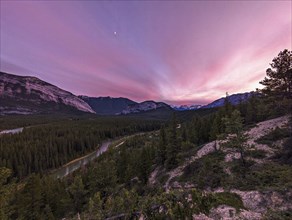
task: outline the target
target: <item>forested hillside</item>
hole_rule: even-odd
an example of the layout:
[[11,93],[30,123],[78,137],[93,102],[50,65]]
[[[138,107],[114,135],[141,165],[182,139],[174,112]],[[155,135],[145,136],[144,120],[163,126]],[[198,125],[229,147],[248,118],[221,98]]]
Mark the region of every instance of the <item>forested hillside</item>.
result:
[[[174,113],[169,120],[155,120],[159,115],[149,117],[150,111],[143,119],[143,114],[135,116],[106,118],[64,118],[60,121],[47,121],[43,124],[30,125],[21,133],[0,136],[0,193],[0,219],[182,219],[292,219],[292,147],[292,124],[291,117],[292,101],[291,78],[292,64],[291,51],[283,50],[272,62],[271,69],[267,69],[267,76],[262,82],[265,88],[259,91],[261,95],[252,97],[247,101],[234,106],[226,98],[224,105],[218,109],[194,112]],[[101,142],[108,139],[114,140],[109,149],[94,161],[62,179],[56,179],[49,171],[90,152],[97,148]],[[10,128],[9,119],[6,123]],[[128,135],[142,133],[135,136]]]
[[22,178],[32,173],[43,173],[51,169],[57,168],[73,159],[92,151],[97,148],[103,141],[135,133],[136,132],[150,131],[159,128],[160,122],[135,120],[136,119],[129,120],[121,118],[98,118],[100,119],[66,120],[59,123],[58,122],[41,125],[32,126],[24,129],[21,133],[12,135],[4,134],[0,137],[0,153],[1,155],[0,166],[12,169],[15,176]]

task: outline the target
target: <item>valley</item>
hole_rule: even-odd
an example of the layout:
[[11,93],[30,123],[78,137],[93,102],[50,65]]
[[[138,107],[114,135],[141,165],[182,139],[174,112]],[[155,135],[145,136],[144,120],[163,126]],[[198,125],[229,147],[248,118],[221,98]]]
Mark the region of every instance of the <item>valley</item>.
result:
[[255,92],[250,92],[234,94],[230,96],[221,98],[206,105],[200,105],[180,106],[170,105],[163,102],[157,102],[152,100],[144,101],[140,103],[134,101],[127,98],[99,97],[77,96],[54,85],[50,84],[35,77],[25,76],[18,76],[10,73],[0,72],[0,99],[1,103],[0,110],[0,115],[44,115],[48,114],[61,115],[73,115],[95,114],[103,116],[142,114],[158,110],[172,112],[178,111],[178,112],[217,108],[223,106],[226,98],[234,105],[245,102],[252,97],[259,94]]
[[101,146],[95,151],[89,154],[73,160],[64,165],[60,168],[55,171],[52,171],[54,177],[55,176],[57,178],[62,178],[72,173],[76,170],[81,168],[81,167],[85,166],[89,163],[95,159],[103,153],[108,150],[108,146],[112,143],[108,141],[101,144]]
[[[33,195],[39,196],[40,214],[44,219],[53,214],[57,218],[74,219],[78,218],[83,219],[128,219],[135,218],[146,219],[169,218],[182,219],[190,217],[194,219],[272,219],[276,216],[290,216],[292,187],[290,158],[284,155],[290,155],[289,140],[289,131],[291,124],[287,115],[283,116],[281,112],[275,111],[271,117],[270,113],[264,115],[248,111],[248,106],[255,101],[252,99],[246,103],[234,106],[227,102],[217,111],[201,110],[200,114],[178,113],[165,120],[158,120],[146,115],[118,116],[113,117],[71,116],[52,118],[44,124],[38,124],[44,116],[29,116],[39,120],[30,120],[31,125],[20,133],[3,134],[0,138],[0,147],[2,154],[1,166],[9,167],[9,155],[15,155],[15,161],[28,158],[17,166],[11,166],[9,170],[0,168],[4,179],[12,176],[21,180],[2,185],[5,194],[3,198],[5,202],[14,201],[22,211],[15,212],[7,205],[7,209],[14,213],[12,217],[20,215],[30,218],[32,212],[23,210],[26,205],[21,202]],[[215,121],[221,115],[230,114],[231,123],[238,119],[231,119],[239,109],[247,123],[242,129],[246,137],[244,147],[245,165],[242,165],[240,149],[233,146],[233,136],[226,135],[213,139],[214,126],[220,133],[220,127],[226,126],[223,121]],[[2,118],[8,128],[27,123],[27,118],[15,121],[11,118]],[[40,152],[45,160],[52,159],[54,160],[41,163],[33,158],[39,157]],[[11,187],[23,188],[19,193],[18,198],[14,195]],[[44,204],[49,205],[51,211],[41,211]],[[254,108],[262,108],[258,101]],[[56,143],[55,148],[50,148],[51,143]],[[7,154],[7,149],[14,153]],[[31,167],[27,171],[24,167]]]
[[115,0],[111,1],[95,0],[0,0],[0,220],[292,220],[292,0],[141,0]]
[[7,130],[3,130],[0,132],[0,136],[2,134],[16,134],[22,132],[24,128],[16,128],[14,129]]
[[93,152],[81,157],[75,159],[71,161],[54,171],[51,171],[52,175],[57,178],[62,178],[67,176],[72,173],[76,170],[86,166],[86,165],[94,160],[102,154],[109,150],[109,148],[117,148],[122,145],[124,144],[127,139],[132,138],[136,136],[142,135],[145,133],[139,133],[135,134],[123,137],[119,137],[114,140],[108,140],[102,143],[101,144],[98,148],[98,149]]

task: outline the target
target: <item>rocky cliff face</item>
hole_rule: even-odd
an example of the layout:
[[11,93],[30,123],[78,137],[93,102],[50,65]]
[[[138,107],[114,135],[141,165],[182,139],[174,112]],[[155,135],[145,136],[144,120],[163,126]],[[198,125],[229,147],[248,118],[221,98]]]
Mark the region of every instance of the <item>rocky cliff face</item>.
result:
[[171,106],[174,110],[179,111],[185,111],[192,110],[196,110],[202,107],[202,105],[182,105],[178,106],[174,105],[172,106]]
[[24,114],[43,113],[55,111],[74,110],[80,111],[84,112],[95,113],[89,105],[85,102],[76,96],[69,92],[61,89],[57,87],[39,79],[35,77],[25,76],[19,76],[0,72],[0,114]]
[[131,105],[129,105],[126,109],[122,111],[122,114],[127,114],[143,112],[157,109],[162,108],[172,109],[171,108],[171,107],[165,103],[161,102],[148,101],[144,101],[144,102]]

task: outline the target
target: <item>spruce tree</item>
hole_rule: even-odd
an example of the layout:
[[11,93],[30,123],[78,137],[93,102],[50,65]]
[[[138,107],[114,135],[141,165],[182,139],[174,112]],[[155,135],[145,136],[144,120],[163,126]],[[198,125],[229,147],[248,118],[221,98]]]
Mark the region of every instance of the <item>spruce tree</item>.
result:
[[178,142],[177,133],[177,124],[176,115],[174,114],[171,122],[169,134],[169,139],[167,147],[167,155],[166,164],[166,168],[169,169],[176,167],[178,164],[178,154],[180,151],[180,147]]
[[266,70],[267,77],[265,77],[263,81],[259,82],[266,87],[262,90],[263,93],[274,96],[280,98],[284,98],[292,99],[292,51],[285,49],[285,50],[280,52],[277,57],[276,57],[272,60],[271,67]]
[[278,56],[273,59],[271,64],[271,68],[268,68],[266,71],[267,76],[260,83],[265,87],[261,91],[266,95],[273,101],[276,111],[282,111],[283,113],[287,113],[292,114],[292,51],[285,49],[278,54]]
[[158,148],[157,153],[157,163],[161,165],[163,165],[166,159],[166,148],[167,144],[165,128],[163,125],[162,128],[160,130],[160,135]]
[[246,145],[245,143],[247,139],[246,135],[244,134],[243,127],[243,119],[241,116],[239,111],[238,110],[234,110],[231,114],[231,116],[229,117],[224,118],[224,120],[226,128],[226,132],[231,135],[230,138],[229,144],[231,144],[231,146],[236,148],[239,151],[241,160],[242,161],[242,165],[245,166],[246,164],[244,153],[245,151]]

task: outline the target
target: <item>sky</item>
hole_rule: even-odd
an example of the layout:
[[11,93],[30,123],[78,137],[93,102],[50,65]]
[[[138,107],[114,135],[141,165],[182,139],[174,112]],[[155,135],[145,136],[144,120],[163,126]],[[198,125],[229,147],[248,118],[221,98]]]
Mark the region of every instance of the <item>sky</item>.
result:
[[292,1],[154,1],[10,1],[2,0],[0,4],[0,70],[19,75],[32,75],[78,95],[124,97],[138,101],[149,100],[164,101],[171,104],[204,104],[224,96],[226,92],[230,94],[255,90],[260,87],[258,82],[264,78],[265,72],[272,60],[282,50],[292,48]]

